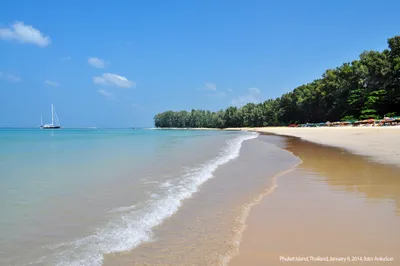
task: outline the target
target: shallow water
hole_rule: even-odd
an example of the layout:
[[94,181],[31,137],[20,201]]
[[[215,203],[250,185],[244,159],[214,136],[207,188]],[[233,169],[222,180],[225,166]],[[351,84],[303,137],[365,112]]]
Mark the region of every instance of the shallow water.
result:
[[[205,131],[111,130],[74,130],[44,131],[33,129],[1,129],[0,134],[0,208],[0,265],[93,265],[146,262],[152,264],[162,261],[166,264],[176,264],[188,262],[200,264],[206,263],[220,264],[229,259],[235,252],[243,223],[244,208],[261,189],[269,186],[269,176],[294,165],[295,157],[271,145],[259,141],[254,133]],[[196,250],[188,255],[187,249]]]
[[156,237],[155,241],[143,244],[129,252],[112,254],[106,257],[105,265],[226,265],[232,257],[237,254],[242,232],[245,228],[245,222],[250,208],[264,195],[275,188],[274,177],[294,167],[301,161],[288,152],[278,148],[274,145],[263,142],[258,138],[244,142],[238,157],[221,166],[213,173],[214,177],[205,183],[198,192],[185,202],[175,215],[171,217],[153,231]]

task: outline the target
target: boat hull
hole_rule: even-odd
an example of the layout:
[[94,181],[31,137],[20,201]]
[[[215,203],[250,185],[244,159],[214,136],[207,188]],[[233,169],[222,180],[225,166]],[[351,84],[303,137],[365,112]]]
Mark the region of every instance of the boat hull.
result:
[[44,126],[40,128],[44,129],[59,129],[62,127],[60,126]]

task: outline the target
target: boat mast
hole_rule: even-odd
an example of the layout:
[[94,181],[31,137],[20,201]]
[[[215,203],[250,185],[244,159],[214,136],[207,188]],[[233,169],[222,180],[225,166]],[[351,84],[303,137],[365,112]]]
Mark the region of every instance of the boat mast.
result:
[[52,103],[52,124],[50,125],[54,125],[54,108]]

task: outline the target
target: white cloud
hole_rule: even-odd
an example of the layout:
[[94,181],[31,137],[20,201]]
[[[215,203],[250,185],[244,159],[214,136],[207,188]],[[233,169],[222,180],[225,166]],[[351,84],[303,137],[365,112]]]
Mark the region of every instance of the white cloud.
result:
[[69,56],[65,57],[64,57],[60,60],[65,61],[70,61],[72,58]]
[[88,59],[88,63],[94,67],[99,68],[105,68],[106,64],[107,63],[103,60],[99,58],[96,57],[92,57]]
[[217,88],[215,84],[213,83],[206,83],[203,85],[205,86],[197,90],[204,90],[213,91],[217,90]]
[[233,99],[232,102],[233,105],[240,107],[248,103],[257,103],[259,102],[260,90],[256,88],[249,88],[247,94]]
[[44,35],[38,30],[29,25],[26,25],[22,22],[16,21],[11,27],[7,28],[0,28],[0,39],[7,40],[14,40],[18,41],[22,43],[27,43],[34,44],[40,47],[45,47],[49,45],[51,41],[49,37]]
[[57,87],[60,85],[58,83],[53,81],[47,80],[43,83],[45,84],[53,87]]
[[215,91],[217,89],[215,84],[211,83],[205,83],[205,89],[208,90],[214,90]]
[[93,83],[96,84],[101,85],[105,85],[103,86],[107,85],[107,82],[105,78],[98,76],[94,77],[93,78]]
[[114,95],[113,94],[102,89],[98,90],[98,93],[106,97],[110,97]]
[[225,92],[218,91],[217,88],[216,84],[208,82],[207,82],[203,84],[205,86],[197,90],[209,91],[209,93],[205,94],[205,96],[212,97],[223,97],[227,96]]
[[249,88],[248,91],[253,94],[259,94],[260,92],[261,91],[257,88]]
[[230,88],[228,88],[227,91],[231,93],[234,93],[234,90]]
[[12,75],[7,73],[4,73],[0,72],[0,79],[3,79],[10,82],[20,82],[21,80],[21,78],[17,76]]
[[129,80],[125,77],[110,73],[105,73],[101,76],[99,76],[93,77],[93,83],[104,86],[110,85],[108,86],[117,86],[123,88],[129,88],[137,86],[135,82]]

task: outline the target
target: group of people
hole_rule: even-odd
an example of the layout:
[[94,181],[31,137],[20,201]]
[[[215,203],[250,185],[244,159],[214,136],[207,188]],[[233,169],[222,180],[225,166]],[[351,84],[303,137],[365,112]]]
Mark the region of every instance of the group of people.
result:
[[342,121],[334,122],[316,123],[296,124],[292,124],[288,126],[291,127],[333,127],[354,126],[400,126],[400,117],[396,117],[388,118],[390,117],[386,117],[382,119],[371,119],[356,121],[350,122],[352,121]]

